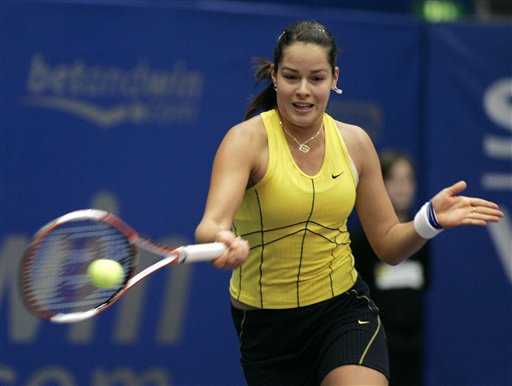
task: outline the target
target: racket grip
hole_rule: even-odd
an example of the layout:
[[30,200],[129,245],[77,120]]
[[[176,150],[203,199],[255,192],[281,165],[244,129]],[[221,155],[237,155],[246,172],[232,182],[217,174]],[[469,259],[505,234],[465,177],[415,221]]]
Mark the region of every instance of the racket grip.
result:
[[191,263],[205,261],[209,261],[213,260],[218,257],[223,253],[226,248],[226,244],[219,242],[209,243],[191,245],[185,246],[181,248],[180,252],[179,263]]

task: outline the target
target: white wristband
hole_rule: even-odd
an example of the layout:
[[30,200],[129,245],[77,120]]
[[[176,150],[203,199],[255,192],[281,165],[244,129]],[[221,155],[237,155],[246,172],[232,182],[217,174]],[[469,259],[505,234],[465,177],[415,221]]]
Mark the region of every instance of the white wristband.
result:
[[428,216],[429,207],[430,203],[426,202],[416,214],[414,220],[414,227],[417,233],[422,237],[426,239],[430,239],[434,237],[438,234],[444,230],[442,229],[437,229],[430,224]]

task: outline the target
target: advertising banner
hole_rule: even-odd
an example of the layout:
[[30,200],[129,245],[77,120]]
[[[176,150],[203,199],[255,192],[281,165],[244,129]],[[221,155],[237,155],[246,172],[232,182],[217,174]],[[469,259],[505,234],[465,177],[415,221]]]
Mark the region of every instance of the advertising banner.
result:
[[[112,211],[145,236],[173,246],[194,242],[194,230],[203,212],[214,153],[226,131],[241,120],[250,96],[259,91],[251,72],[253,56],[272,57],[273,44],[287,23],[312,16],[301,9],[265,14],[229,10],[204,10],[159,6],[8,2],[1,6],[1,172],[0,195],[1,202],[0,377],[1,385],[242,385],[243,379],[239,363],[238,342],[230,317],[228,286],[229,273],[204,264],[180,266],[157,272],[132,290],[105,313],[91,320],[73,325],[57,325],[37,320],[23,308],[18,289],[19,264],[31,235],[49,220],[76,209],[95,208]],[[346,91],[342,97],[333,96],[331,108],[339,118],[366,126],[379,144],[394,140],[413,147],[417,145],[417,103],[420,51],[420,28],[415,24],[361,20],[324,14],[325,21],[340,41],[341,86]],[[143,253],[140,264],[148,265],[153,257]]]
[[428,185],[432,193],[463,178],[469,185],[465,195],[483,197],[500,204],[505,214],[501,222],[485,228],[472,227],[447,231],[434,240],[432,246],[434,259],[432,265],[434,279],[429,299],[428,338],[428,385],[509,385],[512,381],[510,362],[512,357],[512,269],[512,87],[512,27],[507,25],[451,24],[432,26],[429,31],[428,116],[427,148],[428,152]]

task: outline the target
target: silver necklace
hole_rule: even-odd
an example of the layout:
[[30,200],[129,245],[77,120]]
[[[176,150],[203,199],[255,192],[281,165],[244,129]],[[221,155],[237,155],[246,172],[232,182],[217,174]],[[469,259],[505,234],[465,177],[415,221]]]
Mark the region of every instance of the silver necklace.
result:
[[310,152],[310,147],[306,144],[311,141],[317,137],[320,133],[322,129],[322,124],[319,129],[312,137],[305,141],[301,143],[290,133],[288,132],[281,121],[280,120],[280,124],[285,133],[292,139],[293,139],[295,143],[299,146],[298,148],[301,152],[306,153]]

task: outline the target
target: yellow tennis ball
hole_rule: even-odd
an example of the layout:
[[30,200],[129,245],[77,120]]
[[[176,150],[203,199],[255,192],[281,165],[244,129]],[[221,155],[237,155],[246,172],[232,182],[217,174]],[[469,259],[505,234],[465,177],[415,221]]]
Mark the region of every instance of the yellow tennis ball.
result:
[[97,287],[103,289],[112,289],[117,287],[122,284],[124,277],[124,270],[121,264],[114,260],[108,259],[95,259],[89,266],[87,270],[87,274],[91,282]]

